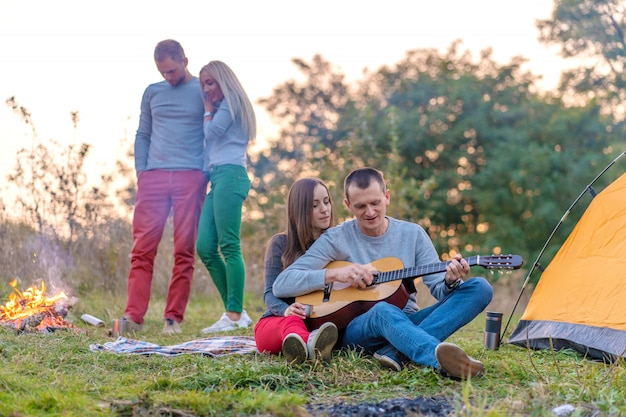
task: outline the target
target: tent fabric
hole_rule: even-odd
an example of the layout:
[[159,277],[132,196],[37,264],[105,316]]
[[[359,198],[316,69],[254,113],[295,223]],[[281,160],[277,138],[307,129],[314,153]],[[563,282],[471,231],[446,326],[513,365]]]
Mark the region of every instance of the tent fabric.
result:
[[535,349],[551,348],[560,349],[571,348],[589,357],[597,359],[613,359],[626,356],[626,174],[623,174],[594,198],[566,240],[541,276],[520,321],[506,342]]

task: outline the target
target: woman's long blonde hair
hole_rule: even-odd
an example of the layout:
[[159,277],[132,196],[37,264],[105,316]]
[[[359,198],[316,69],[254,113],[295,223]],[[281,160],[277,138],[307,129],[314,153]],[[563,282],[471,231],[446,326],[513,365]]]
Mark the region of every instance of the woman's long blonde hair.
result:
[[250,141],[254,141],[256,134],[256,117],[251,103],[245,91],[232,69],[224,63],[220,61],[211,61],[201,68],[200,73],[207,72],[219,85],[230,110],[233,120],[235,120],[237,114],[240,114],[243,127],[246,132]]

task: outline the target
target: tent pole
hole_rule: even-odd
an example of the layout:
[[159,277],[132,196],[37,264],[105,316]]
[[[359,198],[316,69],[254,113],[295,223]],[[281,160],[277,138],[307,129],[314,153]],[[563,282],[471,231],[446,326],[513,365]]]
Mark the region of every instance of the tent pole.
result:
[[584,189],[565,212],[545,243],[526,277],[516,301],[505,326],[500,336],[502,341],[504,336],[512,319],[514,312],[518,305],[532,274],[539,264],[539,261],[550,242],[558,229],[568,216],[573,208],[585,194],[589,190],[593,193],[592,186],[601,176],[621,158],[626,154],[626,150],[619,155],[602,170]]

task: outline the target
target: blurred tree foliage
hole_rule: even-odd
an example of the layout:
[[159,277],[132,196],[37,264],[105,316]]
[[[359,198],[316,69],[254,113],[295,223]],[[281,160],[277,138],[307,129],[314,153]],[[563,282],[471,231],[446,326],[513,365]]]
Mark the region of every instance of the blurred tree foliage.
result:
[[[32,139],[30,146],[18,150],[14,168],[8,177],[8,184],[13,186],[12,193],[15,197],[11,209],[13,216],[3,216],[5,220],[0,228],[0,237],[5,244],[0,251],[0,259],[10,277],[27,280],[44,279],[53,287],[115,290],[118,286],[119,278],[127,273],[127,260],[131,243],[128,239],[130,235],[128,223],[113,210],[111,198],[114,174],[102,176],[96,186],[88,181],[85,162],[91,148],[87,143],[75,143],[63,145],[52,139],[43,142],[39,137],[30,113],[26,107],[19,104],[13,96],[5,102],[31,131]],[[75,131],[80,120],[78,112],[70,112],[70,118]],[[118,162],[118,174],[126,175],[122,162]]]
[[305,78],[300,82],[291,80],[275,88],[272,95],[259,101],[282,127],[272,144],[252,165],[256,179],[256,191],[264,196],[263,200],[256,200],[252,209],[270,213],[272,207],[283,202],[286,189],[299,175],[317,175],[331,183],[336,203],[340,202],[342,180],[351,169],[372,165],[385,173],[392,196],[389,215],[417,222],[424,226],[442,253],[519,253],[527,259],[535,256],[568,206],[590,180],[614,157],[612,145],[620,141],[610,131],[611,121],[601,115],[600,106],[594,102],[568,107],[556,96],[536,93],[535,76],[522,70],[523,58],[516,58],[506,65],[496,63],[487,49],[476,62],[468,52],[461,53],[457,42],[443,53],[430,49],[409,51],[403,60],[392,66],[386,66],[366,75],[356,86],[346,84],[342,75],[320,56],[315,56],[309,64],[299,59],[293,61]]
[[619,120],[623,120],[625,115],[626,87],[626,41],[624,35],[626,29],[625,2],[621,0],[555,0],[552,16],[548,19],[538,21],[537,25],[540,31],[540,40],[546,44],[559,46],[561,55],[565,58],[578,58],[581,63],[580,67],[563,72],[559,89],[563,95],[585,102],[592,100],[602,104],[605,111]]
[[[242,238],[248,271],[247,290],[257,293],[263,289],[262,269],[265,245],[270,236],[284,228],[286,194],[293,181],[304,176],[318,176],[330,185],[339,223],[349,216],[342,206],[343,177],[352,169],[370,165],[384,172],[392,195],[389,215],[419,223],[427,230],[444,259],[458,250],[465,254],[515,253],[533,261],[566,209],[588,184],[624,147],[621,122],[605,112],[608,101],[589,100],[565,104],[563,91],[543,94],[536,89],[536,76],[522,69],[525,59],[518,57],[505,64],[496,63],[487,49],[476,60],[455,41],[444,53],[431,49],[410,50],[401,61],[364,74],[361,80],[351,83],[319,54],[310,61],[293,59],[302,77],[277,85],[270,96],[259,100],[281,128],[263,152],[249,156],[253,187],[245,203]],[[84,162],[90,148],[86,143],[64,147],[53,141],[40,142],[28,111],[12,98],[6,101],[33,131],[33,145],[20,151],[9,183],[18,188],[16,225],[4,214],[11,210],[2,200],[3,220],[0,237],[11,244],[0,250],[0,259],[13,276],[34,277],[27,265],[37,265],[41,277],[52,270],[48,264],[60,259],[62,282],[82,290],[102,289],[116,291],[124,290],[132,239],[129,220],[134,198],[134,172],[129,154],[119,158],[115,172],[100,178],[102,186],[94,187],[87,181]],[[154,288],[165,293],[171,271],[171,227],[167,227],[155,268]],[[212,291],[205,269],[197,262],[196,277],[200,291]],[[566,230],[553,240],[545,255],[548,260],[568,234]],[[128,210],[121,214],[110,209],[116,196]],[[614,169],[603,178],[604,185],[619,175]],[[74,127],[78,122],[78,112],[72,113]]]

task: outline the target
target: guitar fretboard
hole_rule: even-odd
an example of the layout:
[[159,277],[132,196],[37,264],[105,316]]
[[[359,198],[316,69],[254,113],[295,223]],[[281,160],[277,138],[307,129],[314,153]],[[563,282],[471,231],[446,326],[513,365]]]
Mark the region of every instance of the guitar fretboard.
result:
[[[383,272],[378,273],[373,283],[376,284],[409,278],[414,278],[435,273],[444,272],[446,268],[452,261],[441,262],[432,264],[419,266],[398,270]],[[466,258],[465,259],[470,267],[472,266],[479,265],[480,261],[480,255],[479,255]]]

